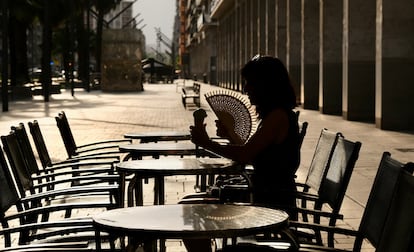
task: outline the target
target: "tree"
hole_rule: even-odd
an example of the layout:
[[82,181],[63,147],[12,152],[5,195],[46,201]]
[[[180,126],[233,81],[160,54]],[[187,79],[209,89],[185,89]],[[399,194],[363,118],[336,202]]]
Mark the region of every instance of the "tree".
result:
[[2,94],[2,111],[8,111],[8,47],[9,49],[8,42],[8,19],[9,11],[8,0],[3,0],[1,4],[1,12],[2,18],[1,22],[2,26],[2,52],[1,56],[2,62],[1,61],[2,71],[2,75],[1,73],[2,79],[2,86],[1,90]]
[[29,26],[33,21],[36,17],[36,13],[33,9],[29,2],[24,0],[17,0],[13,1],[9,1],[10,14],[9,17],[9,35],[10,57],[10,85],[13,87],[20,86],[25,83],[29,82],[28,68],[27,53],[27,37],[26,32]]
[[[36,19],[39,20],[43,28],[41,46],[42,44],[41,80],[45,102],[49,101],[51,80],[51,66],[52,52],[53,48],[61,48],[64,61],[73,68],[73,57],[75,50],[75,39],[77,37],[80,60],[79,65],[83,80],[88,83],[89,57],[83,55],[90,50],[89,37],[90,33],[85,31],[83,21],[84,14],[88,12],[93,5],[98,12],[98,24],[96,40],[96,55],[97,71],[100,71],[102,30],[104,21],[103,16],[118,4],[121,0],[16,0],[12,1],[8,1],[10,5],[9,27],[11,82],[14,87],[25,83],[29,81],[27,52],[27,38],[26,33],[28,28]],[[53,33],[58,30],[65,32],[61,33],[70,38],[68,45],[63,38],[62,44],[57,46],[53,44]],[[78,24],[74,20],[79,20]]]
[[33,0],[29,2],[31,2],[34,6],[39,8],[39,18],[41,22],[43,27],[42,38],[42,57],[41,68],[42,66],[41,80],[44,98],[45,103],[49,101],[51,81],[52,76],[51,71],[51,65],[52,41],[53,28],[56,28],[63,24],[77,10],[77,4],[80,0],[76,1],[54,0]]
[[112,9],[118,4],[122,1],[120,0],[95,0],[94,5],[96,8],[98,16],[97,17],[97,21],[96,42],[96,62],[97,72],[101,72],[101,60],[102,40],[102,33],[104,25],[104,15],[110,11]]

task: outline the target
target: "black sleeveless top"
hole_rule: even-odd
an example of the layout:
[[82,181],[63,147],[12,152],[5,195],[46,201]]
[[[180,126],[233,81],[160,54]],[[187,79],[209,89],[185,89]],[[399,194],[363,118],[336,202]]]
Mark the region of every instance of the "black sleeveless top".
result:
[[288,110],[289,124],[288,134],[285,140],[279,144],[272,144],[255,158],[252,164],[254,168],[254,172],[251,177],[253,185],[253,195],[255,203],[267,204],[278,206],[288,205],[290,207],[296,206],[295,196],[292,192],[296,192],[295,179],[295,173],[300,161],[299,138],[299,132],[298,119],[296,114],[294,111]]

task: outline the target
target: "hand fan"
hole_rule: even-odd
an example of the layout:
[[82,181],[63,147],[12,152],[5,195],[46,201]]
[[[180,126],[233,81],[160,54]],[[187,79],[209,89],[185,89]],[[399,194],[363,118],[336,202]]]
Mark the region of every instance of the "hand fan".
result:
[[234,132],[243,143],[247,141],[256,128],[257,124],[257,118],[256,113],[254,109],[251,105],[246,96],[231,90],[221,90],[214,90],[207,93],[205,95],[206,100],[217,117],[222,123],[225,128],[229,133]]

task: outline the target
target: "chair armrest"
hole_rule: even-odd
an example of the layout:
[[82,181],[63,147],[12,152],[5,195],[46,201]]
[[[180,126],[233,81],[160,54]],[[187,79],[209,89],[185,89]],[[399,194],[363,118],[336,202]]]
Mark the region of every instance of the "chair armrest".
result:
[[77,202],[75,203],[71,203],[55,204],[43,206],[40,206],[16,212],[17,213],[10,214],[4,217],[4,220],[8,221],[15,220],[25,217],[29,216],[33,216],[53,213],[54,212],[69,210],[77,209],[96,208],[106,208],[108,207],[108,203],[96,202],[87,203],[81,202]]
[[[104,149],[91,150],[81,151],[80,152],[78,151],[77,150],[76,155],[72,156],[72,158],[81,158],[92,157],[101,156],[102,158],[106,158],[114,155],[118,155],[119,156],[123,154],[119,150],[119,148],[114,149],[112,148],[111,150],[100,152],[99,151]],[[99,152],[94,152],[94,151],[98,151]],[[119,159],[121,158],[119,157],[118,157]]]
[[[87,175],[72,177],[65,177],[61,179],[48,181],[43,183],[34,185],[33,188],[35,189],[48,188],[52,188],[56,185],[75,182],[78,183],[88,181],[93,182],[93,184],[102,183],[106,182],[114,184],[119,181],[119,176],[117,175],[107,175],[95,174],[93,175]],[[54,175],[52,174],[51,178]]]
[[[100,145],[111,143],[132,143],[132,139],[109,139],[111,140],[107,140],[95,142],[82,145],[77,146],[78,148],[82,148],[95,146]],[[107,146],[107,148],[112,147],[118,146],[116,145],[110,145],[112,146]],[[101,148],[103,147],[105,148],[106,146],[99,147]]]
[[[110,151],[104,152],[108,154],[119,153],[119,145],[112,145],[110,146],[100,146],[92,148],[91,148],[88,146],[84,148],[80,148],[80,147],[76,149],[76,153],[83,153],[94,152],[102,150],[113,149],[117,150],[117,152],[113,151]],[[93,153],[94,155],[99,154],[97,153]]]
[[[330,212],[323,211],[311,209],[301,208],[296,208],[299,213],[302,213],[316,216],[321,217],[338,219],[342,220],[344,216],[341,214],[337,214]],[[305,223],[307,223],[306,221]]]
[[0,249],[0,252],[32,252],[36,251],[49,252],[54,252],[63,251],[67,252],[90,251],[92,250],[88,247],[88,242],[78,241],[80,242],[53,242],[37,243],[26,245],[21,245],[9,247],[4,248]]
[[119,162],[120,160],[120,159],[119,155],[111,155],[105,156],[107,155],[101,155],[97,154],[97,155],[80,156],[76,156],[65,160],[59,161],[53,163],[53,166],[58,165],[60,165],[70,163],[86,161],[91,160],[108,160],[105,162]]
[[[78,172],[82,171],[86,169],[94,171],[94,169],[99,170],[106,171],[110,170],[114,171],[114,169],[113,162],[79,162],[75,163],[68,163],[56,165],[49,167],[45,168],[44,171],[47,174],[38,175],[37,177],[50,175],[52,172],[54,176],[59,174],[57,173],[70,171],[70,173],[73,173],[74,171]],[[85,168],[83,169],[80,168]]]
[[85,218],[83,219],[71,219],[59,221],[55,221],[39,222],[19,225],[14,227],[4,228],[0,230],[0,235],[9,236],[14,233],[21,232],[26,232],[32,230],[38,230],[40,229],[45,230],[50,228],[54,230],[51,231],[41,232],[41,234],[30,235],[30,239],[26,234],[22,241],[27,242],[39,238],[45,239],[51,236],[55,236],[60,234],[64,235],[69,233],[82,232],[88,231],[89,232],[94,231],[93,222],[92,218]]
[[306,184],[301,182],[297,182],[295,183],[296,187],[302,188],[305,190],[303,191],[308,191],[309,190],[309,186]]
[[318,200],[319,198],[319,196],[315,194],[304,192],[297,192],[295,195],[296,199],[299,199],[308,201],[312,201],[314,202]]
[[[77,179],[81,179],[85,177],[94,175],[99,174],[103,174],[105,175],[101,178],[107,178],[112,179],[109,177],[104,177],[107,176],[114,175],[114,169],[110,167],[98,167],[96,168],[81,169],[65,170],[56,172],[52,170],[45,174],[38,175],[32,176],[33,180],[55,180],[57,176],[58,177],[72,175],[73,177],[77,177]],[[61,180],[60,178],[59,181]]]
[[359,231],[350,229],[342,228],[334,226],[330,226],[318,224],[301,222],[297,221],[289,221],[289,223],[290,227],[297,228],[305,228],[322,231],[323,232],[327,232],[351,236],[357,236]]
[[89,186],[77,186],[61,189],[57,189],[38,193],[31,195],[29,195],[21,199],[22,202],[27,202],[53,198],[59,196],[67,196],[72,195],[87,194],[100,193],[104,192],[116,195],[119,191],[119,186],[117,185],[107,185],[91,186],[87,185]]

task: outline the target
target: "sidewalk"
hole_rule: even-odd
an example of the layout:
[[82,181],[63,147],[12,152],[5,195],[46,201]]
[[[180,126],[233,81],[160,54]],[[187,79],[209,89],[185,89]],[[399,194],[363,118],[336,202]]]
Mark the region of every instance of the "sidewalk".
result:
[[[54,117],[62,110],[66,113],[78,144],[104,139],[123,138],[124,133],[133,132],[181,130],[186,130],[193,122],[192,113],[197,107],[184,108],[181,102],[180,87],[176,90],[176,84],[144,84],[144,91],[139,93],[103,93],[99,91],[92,91],[88,93],[82,90],[76,90],[73,98],[69,90],[52,96],[49,103],[44,103],[41,96],[35,97],[33,101],[23,101],[9,102],[9,112],[0,112],[0,135],[8,134],[11,126],[23,122],[26,126],[29,121],[38,120],[52,159],[61,160],[67,156],[58,131]],[[349,139],[362,142],[362,147],[341,211],[346,219],[338,224],[357,228],[382,154],[385,150],[391,152],[392,156],[403,162],[414,161],[414,134],[379,130],[372,124],[347,121],[338,116],[323,115],[316,111],[300,109],[300,120],[309,122],[308,130],[303,143],[301,167],[298,172],[298,180],[304,180],[311,160],[318,137],[322,128],[327,128],[333,131],[340,131]],[[195,179],[191,176],[168,177],[165,185],[167,194],[166,199],[167,204],[175,203],[182,195],[192,192]],[[200,104],[207,112],[208,116],[206,120],[208,131],[214,136],[214,116],[203,97]],[[180,241],[167,241],[168,251],[186,251]],[[144,204],[151,204],[152,198],[152,187],[151,182],[144,187]],[[338,248],[352,248],[353,239],[338,238]],[[201,89],[201,94],[218,87],[202,84]],[[368,244],[364,251],[373,251]],[[186,85],[191,85],[191,80],[186,80]],[[404,147],[405,152],[397,150]]]

